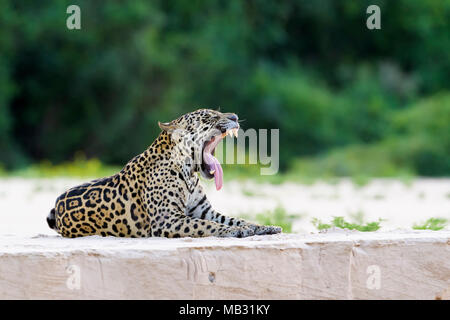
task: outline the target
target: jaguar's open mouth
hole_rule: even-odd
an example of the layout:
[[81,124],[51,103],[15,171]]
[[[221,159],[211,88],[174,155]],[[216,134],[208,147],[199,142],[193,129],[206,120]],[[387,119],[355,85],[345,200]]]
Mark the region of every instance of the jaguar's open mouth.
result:
[[202,173],[205,178],[212,179],[214,176],[216,188],[218,190],[222,189],[223,181],[223,171],[218,159],[214,157],[215,148],[222,139],[228,135],[231,137],[238,136],[238,132],[239,126],[226,130],[222,130],[220,134],[214,136],[209,140],[205,141],[203,148],[202,155],[203,160],[201,166]]

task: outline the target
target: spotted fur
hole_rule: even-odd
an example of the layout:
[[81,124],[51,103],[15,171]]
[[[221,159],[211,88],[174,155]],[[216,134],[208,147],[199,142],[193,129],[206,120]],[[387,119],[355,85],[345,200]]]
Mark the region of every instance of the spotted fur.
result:
[[214,210],[208,200],[199,182],[198,172],[203,173],[200,160],[204,143],[219,130],[223,132],[237,123],[235,115],[207,109],[201,109],[185,115],[169,123],[160,123],[162,131],[149,148],[129,161],[123,169],[115,175],[74,187],[59,196],[47,219],[49,226],[63,236],[72,238],[92,235],[126,237],[205,237],[209,236],[226,237],[244,237],[256,234],[272,234],[281,232],[281,227],[261,226],[239,219],[225,216]]

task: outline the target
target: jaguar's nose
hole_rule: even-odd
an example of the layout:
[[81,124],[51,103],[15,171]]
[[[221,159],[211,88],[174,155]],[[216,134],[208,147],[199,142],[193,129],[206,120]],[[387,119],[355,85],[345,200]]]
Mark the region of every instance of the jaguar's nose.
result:
[[238,116],[235,114],[231,114],[227,116],[228,119],[235,122],[238,122]]

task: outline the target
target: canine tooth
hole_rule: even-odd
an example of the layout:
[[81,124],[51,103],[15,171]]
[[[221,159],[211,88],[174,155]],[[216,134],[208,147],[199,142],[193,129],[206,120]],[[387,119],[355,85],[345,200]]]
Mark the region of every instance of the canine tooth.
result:
[[215,170],[211,170],[210,173],[210,174],[214,174],[215,172]]
[[238,130],[236,127],[234,130],[233,128],[234,134],[236,137],[237,139],[238,135]]

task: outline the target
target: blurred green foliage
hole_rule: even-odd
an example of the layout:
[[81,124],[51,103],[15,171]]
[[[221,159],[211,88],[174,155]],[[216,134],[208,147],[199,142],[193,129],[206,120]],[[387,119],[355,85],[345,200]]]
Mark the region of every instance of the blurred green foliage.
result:
[[[450,2],[437,0],[285,1],[250,0],[244,1],[188,1],[136,0],[106,1],[44,0],[40,1],[0,0],[0,161],[6,170],[19,169],[43,160],[58,164],[73,159],[77,151],[111,165],[122,165],[149,145],[159,132],[157,120],[166,121],[199,107],[209,107],[239,113],[244,128],[280,128],[280,165],[302,175],[354,175],[387,176],[416,174],[434,176],[450,175],[450,90]],[[67,30],[66,25],[66,7],[75,3],[81,7],[81,30]],[[366,29],[366,9],[372,3],[381,7],[382,30]]]
[[375,143],[363,145],[354,145],[333,150],[322,156],[311,159],[303,159],[295,161],[292,170],[302,176],[356,176],[362,173],[369,176],[387,177],[400,176],[410,176],[416,173],[428,176],[448,175],[450,171],[450,94],[442,94],[419,102],[404,110],[396,111],[391,113],[390,134]]
[[110,176],[120,171],[121,167],[104,165],[102,162],[95,158],[87,159],[81,154],[76,154],[74,160],[64,162],[57,164],[53,164],[47,160],[43,160],[26,167],[10,171],[4,171],[0,166],[0,176],[9,176],[29,178],[46,178],[63,177],[86,178],[91,178],[91,179]]

